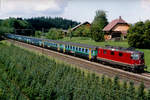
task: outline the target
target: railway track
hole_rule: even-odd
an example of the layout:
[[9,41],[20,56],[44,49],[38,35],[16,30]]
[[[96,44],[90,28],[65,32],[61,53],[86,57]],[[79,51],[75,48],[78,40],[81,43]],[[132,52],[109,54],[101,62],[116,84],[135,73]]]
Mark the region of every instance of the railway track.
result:
[[68,55],[54,51],[47,49],[35,46],[21,42],[20,42],[13,40],[8,39],[7,41],[18,46],[24,47],[29,49],[37,51],[49,56],[50,56],[63,61],[69,64],[70,64],[89,70],[95,72],[99,74],[103,74],[110,77],[118,76],[121,80],[132,81],[136,84],[138,84],[138,86],[141,82],[145,82],[144,83],[146,87],[146,88],[150,88],[150,73],[146,73],[138,74],[130,72],[125,71],[120,69],[110,67],[106,65],[98,64],[100,63],[93,62],[80,58],[75,57],[70,55]]

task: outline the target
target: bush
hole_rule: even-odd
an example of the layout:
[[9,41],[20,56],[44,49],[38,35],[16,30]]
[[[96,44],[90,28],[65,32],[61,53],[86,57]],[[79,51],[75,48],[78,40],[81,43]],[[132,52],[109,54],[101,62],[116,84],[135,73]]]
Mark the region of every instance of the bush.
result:
[[55,40],[62,39],[64,34],[63,34],[62,30],[54,28],[52,28],[52,30],[51,28],[47,34],[46,33],[46,38],[49,39]]

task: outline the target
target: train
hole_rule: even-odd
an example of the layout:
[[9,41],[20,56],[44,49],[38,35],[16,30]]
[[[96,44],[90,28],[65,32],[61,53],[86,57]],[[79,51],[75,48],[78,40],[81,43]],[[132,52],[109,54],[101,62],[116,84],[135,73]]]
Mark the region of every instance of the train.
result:
[[38,38],[27,36],[18,35],[12,34],[5,34],[6,39],[7,38],[16,40],[22,42],[45,48],[67,54],[72,55],[76,57],[80,57],[91,61],[95,61],[99,63],[105,64],[109,64],[115,67],[116,67],[130,71],[135,72],[144,72],[144,69],[148,67],[145,65],[144,54],[143,52],[136,50],[133,48],[126,48],[117,46],[113,46],[107,45],[103,47],[90,45],[86,44],[77,43],[61,41],[46,39]]

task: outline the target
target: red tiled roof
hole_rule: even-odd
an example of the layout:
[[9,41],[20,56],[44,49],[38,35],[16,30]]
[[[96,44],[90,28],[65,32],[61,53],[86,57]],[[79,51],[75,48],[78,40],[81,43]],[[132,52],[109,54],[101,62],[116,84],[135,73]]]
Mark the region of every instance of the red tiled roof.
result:
[[109,31],[113,28],[118,24],[126,24],[128,23],[124,21],[121,17],[120,15],[119,19],[116,19],[109,23],[108,25],[104,27],[103,31]]

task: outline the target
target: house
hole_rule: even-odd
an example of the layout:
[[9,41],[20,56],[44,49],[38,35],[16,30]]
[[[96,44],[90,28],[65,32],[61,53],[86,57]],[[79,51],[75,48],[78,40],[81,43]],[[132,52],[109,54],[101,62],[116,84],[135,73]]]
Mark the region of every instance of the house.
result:
[[90,23],[86,21],[86,22],[80,24],[72,28],[71,31],[74,31],[78,28],[82,26],[85,26],[90,28],[91,24]]
[[120,15],[119,19],[116,19],[111,22],[105,27],[104,27],[103,31],[105,32],[104,39],[105,37],[105,40],[117,39],[117,38],[121,39],[122,37],[124,40],[125,36],[126,38],[127,32],[130,26],[129,25],[129,24],[122,19]]

